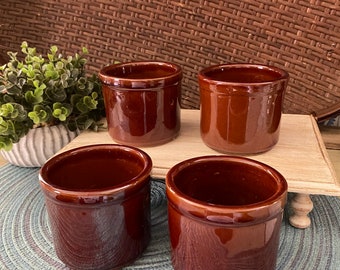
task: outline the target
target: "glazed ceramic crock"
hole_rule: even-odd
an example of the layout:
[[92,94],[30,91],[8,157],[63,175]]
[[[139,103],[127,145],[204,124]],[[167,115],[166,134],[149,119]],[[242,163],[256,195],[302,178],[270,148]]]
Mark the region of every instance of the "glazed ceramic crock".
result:
[[224,153],[247,154],[256,154],[270,150],[278,141],[279,137],[281,116],[285,91],[288,81],[289,76],[287,72],[277,67],[251,64],[225,64],[221,65],[211,66],[200,71],[198,76],[200,92],[201,112],[201,137],[205,144],[213,149]]
[[164,62],[149,61],[147,62],[133,62],[117,64],[105,67],[100,71],[99,76],[102,82],[102,86],[106,110],[106,115],[108,123],[108,130],[111,137],[117,142],[135,146],[153,146],[163,144],[173,139],[178,135],[180,128],[180,103],[182,71],[180,66],[172,63]]
[[247,158],[246,157],[220,156],[204,156],[183,161],[170,169],[166,177],[166,191],[168,199],[168,213],[172,263],[175,270],[183,269],[190,270],[204,269],[215,270],[225,269],[270,270],[275,269],[279,240],[279,234],[287,193],[287,183],[284,178],[279,172],[267,165]]
[[107,144],[86,146],[70,150],[57,155],[48,160],[41,169],[39,176],[40,184],[45,197],[45,201],[50,223],[55,250],[59,259],[72,269],[119,269],[139,257],[148,244],[150,236],[150,175],[152,164],[150,157],[145,153],[135,148],[121,145]]

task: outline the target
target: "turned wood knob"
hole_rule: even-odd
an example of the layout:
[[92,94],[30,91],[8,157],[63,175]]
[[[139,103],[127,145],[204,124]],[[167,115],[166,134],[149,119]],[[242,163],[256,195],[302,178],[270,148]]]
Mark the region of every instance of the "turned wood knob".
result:
[[292,214],[289,219],[291,225],[297,228],[303,229],[309,227],[311,223],[311,221],[308,215],[312,210],[313,208],[313,203],[308,194],[296,194],[293,198],[290,204],[291,209],[293,213]]

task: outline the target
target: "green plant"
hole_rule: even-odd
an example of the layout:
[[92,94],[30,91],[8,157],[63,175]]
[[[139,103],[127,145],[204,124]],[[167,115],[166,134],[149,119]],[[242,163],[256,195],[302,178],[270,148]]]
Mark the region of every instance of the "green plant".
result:
[[88,76],[86,74],[85,66],[87,61],[85,56],[88,52],[86,48],[82,48],[82,53],[64,58],[58,51],[57,46],[51,46],[45,58],[37,53],[36,48],[30,48],[25,40],[21,45],[21,51],[24,59],[20,60],[17,52],[7,52],[10,58],[8,63],[0,67],[0,149],[10,150],[13,144],[19,141],[22,137],[26,135],[30,129],[48,125],[64,124],[71,131],[88,129],[97,130],[101,126],[100,121],[105,115],[105,110],[100,81],[96,75]]

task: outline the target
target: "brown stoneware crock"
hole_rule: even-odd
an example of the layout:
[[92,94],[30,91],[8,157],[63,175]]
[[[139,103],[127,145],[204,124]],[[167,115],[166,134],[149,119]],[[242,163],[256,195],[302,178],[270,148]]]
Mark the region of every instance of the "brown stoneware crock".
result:
[[170,169],[166,177],[166,191],[168,199],[168,216],[172,263],[175,270],[193,270],[202,269],[217,270],[226,269],[271,270],[275,269],[279,243],[280,230],[287,193],[287,182],[281,174],[270,166],[248,158],[220,155],[222,156],[203,156],[183,161]]
[[180,128],[180,103],[182,71],[180,66],[172,63],[164,62],[149,61],[147,62],[131,62],[112,65],[105,67],[100,71],[99,76],[101,80],[106,110],[106,114],[109,134],[117,142],[135,146],[153,146],[163,144],[173,139],[178,135]]
[[58,154],[47,161],[40,170],[39,178],[41,187],[44,194],[55,250],[59,259],[72,269],[119,269],[139,257],[148,244],[150,237],[150,175],[152,164],[150,157],[145,153],[135,148],[121,145],[105,144],[80,147]]
[[264,152],[270,150],[278,141],[279,137],[281,116],[285,91],[288,82],[289,76],[287,72],[277,67],[251,64],[224,64],[222,65],[211,66],[199,71],[198,78],[200,91],[201,109],[201,119],[200,126],[202,139],[206,145],[213,149],[224,153],[247,154],[254,154]]

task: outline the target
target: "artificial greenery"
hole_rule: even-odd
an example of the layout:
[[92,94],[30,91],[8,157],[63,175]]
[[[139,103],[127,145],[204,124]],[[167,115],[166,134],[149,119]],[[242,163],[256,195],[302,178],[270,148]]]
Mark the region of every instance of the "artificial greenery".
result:
[[82,53],[64,58],[62,54],[59,54],[57,46],[51,46],[49,51],[45,57],[37,53],[36,48],[28,46],[27,42],[21,43],[22,60],[19,59],[18,52],[7,52],[10,58],[8,63],[0,67],[0,149],[10,150],[13,144],[18,142],[21,138],[27,134],[30,129],[48,125],[64,124],[71,131],[88,129],[97,130],[100,126],[100,121],[105,115],[105,111],[100,82],[98,78],[95,74],[91,76],[86,75],[85,65],[87,61],[85,57],[88,52],[86,48],[82,48]]

